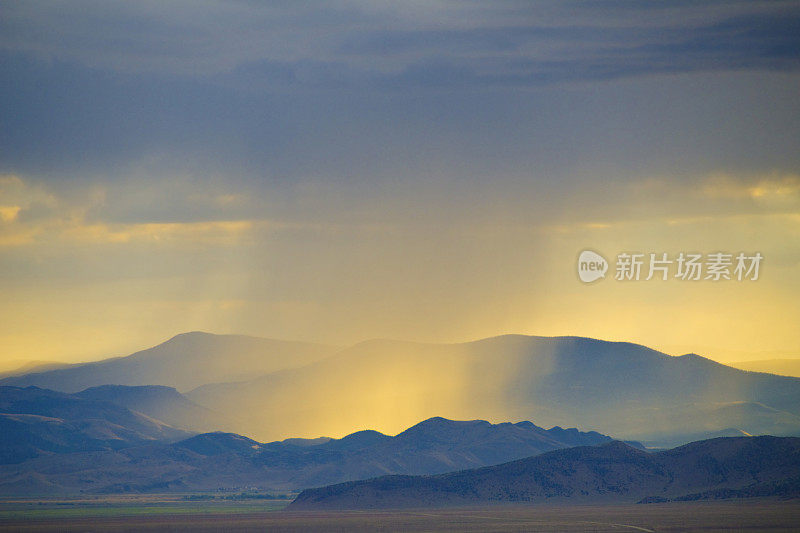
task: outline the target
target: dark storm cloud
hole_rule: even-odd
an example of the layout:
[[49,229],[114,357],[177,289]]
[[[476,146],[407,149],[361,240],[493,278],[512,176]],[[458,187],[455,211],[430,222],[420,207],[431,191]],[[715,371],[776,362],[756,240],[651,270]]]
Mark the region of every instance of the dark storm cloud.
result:
[[[315,4],[218,2],[153,4],[149,2],[125,3],[92,2],[54,3],[5,3],[0,44],[4,50],[29,53],[117,71],[151,72],[200,77],[251,69],[245,65],[270,66],[267,81],[278,87],[378,83],[432,64],[457,66],[451,85],[462,89],[465,78],[457,72],[472,71],[474,83],[560,81],[564,64],[572,68],[570,79],[597,79],[597,64],[618,65],[604,75],[624,76],[663,71],[666,65],[677,71],[738,68],[796,68],[800,43],[800,7],[791,2],[502,2],[489,4],[470,2],[434,2],[403,6],[373,2],[331,2]],[[426,75],[419,80],[424,87]]]
[[[800,9],[779,14],[767,13],[736,17],[696,27],[590,27],[586,26],[481,28],[455,31],[436,31],[384,32],[358,37],[344,45],[343,52],[364,55],[378,53],[385,55],[416,54],[421,58],[397,75],[381,80],[400,85],[458,87],[525,85],[571,81],[596,81],[648,74],[751,69],[760,70],[793,70],[800,67]],[[560,46],[558,52],[538,53],[537,47]],[[452,54],[440,54],[447,49]]]
[[[781,169],[796,163],[794,151],[784,149],[798,139],[791,118],[798,108],[785,83],[760,79],[761,74],[799,70],[800,8],[795,2],[433,2],[414,4],[345,2],[206,2],[103,2],[4,2],[0,19],[0,170],[54,182],[138,180],[165,180],[182,175],[250,181],[245,187],[290,186],[300,180],[327,181],[356,188],[364,182],[398,184],[420,181],[502,181],[526,176],[539,182],[587,178],[587,172],[623,175],[677,168],[685,172],[767,165]],[[757,77],[685,83],[678,76],[651,82],[652,74],[713,74],[730,72],[752,73]],[[759,127],[760,136],[744,135],[742,126]],[[151,214],[155,220],[182,216],[178,213]],[[156,203],[139,211],[159,211]]]

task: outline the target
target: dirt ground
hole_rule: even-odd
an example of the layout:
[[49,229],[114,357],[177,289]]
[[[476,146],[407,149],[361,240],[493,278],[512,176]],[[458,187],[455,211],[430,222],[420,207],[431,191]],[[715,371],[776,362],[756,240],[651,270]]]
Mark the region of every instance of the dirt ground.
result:
[[395,511],[287,512],[266,504],[260,508],[256,505],[204,506],[200,504],[187,505],[177,501],[160,505],[150,502],[140,507],[135,504],[83,504],[55,507],[40,503],[24,512],[0,512],[0,531],[279,531],[481,531],[545,531],[562,532],[583,531],[606,532],[639,531],[749,531],[792,532],[800,531],[800,500],[784,501],[748,501],[698,502],[634,505],[578,506],[501,506],[477,508],[407,510]]

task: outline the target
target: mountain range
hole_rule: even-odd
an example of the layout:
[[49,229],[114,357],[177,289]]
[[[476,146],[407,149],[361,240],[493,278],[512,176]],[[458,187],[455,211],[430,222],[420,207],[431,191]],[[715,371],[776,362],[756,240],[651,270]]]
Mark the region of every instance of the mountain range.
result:
[[[265,490],[290,490],[388,474],[432,474],[499,463],[571,446],[603,444],[612,440],[608,435],[556,427],[546,430],[528,422],[493,424],[483,421],[453,421],[440,418],[427,419],[393,437],[371,430],[360,431],[339,439],[289,439],[264,444],[238,434],[218,432],[190,435],[145,415],[106,400],[107,389],[92,389],[73,395],[36,388],[0,387],[0,406],[5,414],[0,417],[3,427],[0,460],[0,494],[18,495],[47,493],[180,491],[255,488]],[[119,386],[113,388],[121,398],[135,397],[142,391]]]
[[742,434],[800,435],[800,379],[738,370],[693,354],[675,357],[635,344],[574,337],[549,338],[508,335],[467,343],[442,345],[380,340],[361,343],[315,363],[242,382],[204,385],[186,393],[190,400],[225,413],[242,412],[241,406],[263,406],[271,408],[247,410],[245,426],[248,433],[262,438],[279,437],[276,427],[292,434],[340,433],[342,427],[371,427],[387,432],[397,431],[417,420],[440,414],[452,419],[480,418],[490,420],[534,419],[546,425],[566,424],[668,447],[683,443],[698,435],[727,434],[738,431]]
[[[521,420],[532,419],[546,426],[561,424],[610,433],[620,438],[639,440],[653,446],[668,447],[711,436],[756,435],[800,435],[800,379],[739,370],[693,354],[675,357],[635,344],[574,337],[539,337],[508,335],[459,344],[431,344],[383,340],[369,341],[345,348],[196,332],[179,335],[160,345],[126,357],[2,379],[0,384],[20,386],[34,385],[72,393],[104,385],[162,385],[183,391],[183,399],[161,395],[171,407],[131,405],[176,427],[202,432],[212,428],[244,434],[263,442],[293,437],[342,436],[359,427],[395,434],[420,420],[440,415],[452,419]],[[194,407],[183,409],[177,404],[189,402]]]
[[0,387],[0,463],[17,464],[37,457],[74,452],[90,453],[120,449],[153,442],[170,442],[186,438],[190,433],[173,427],[139,412],[132,411],[115,403],[33,387],[22,388],[12,387]]
[[[429,344],[382,340],[369,341],[347,348],[194,332],[177,336],[160,345],[129,356],[6,377],[0,381],[0,494],[12,496],[89,493],[125,493],[262,490],[292,492],[304,489],[294,508],[341,508],[464,504],[515,501],[654,501],[727,497],[800,495],[799,439],[750,435],[800,435],[800,379],[731,368],[693,354],[675,357],[638,345],[575,337],[534,337],[510,335],[457,344]],[[650,446],[668,448],[691,441],[700,442],[655,453],[645,452],[637,437]],[[534,419],[548,429],[526,422],[492,424],[475,416],[493,421]],[[556,423],[585,429],[563,429]],[[629,443],[614,441],[606,432]]]
[[117,357],[95,362],[75,364],[51,370],[10,377],[0,380],[0,384],[18,386],[34,386],[70,393],[102,385],[165,385],[183,391],[213,382],[242,380],[280,370],[304,365],[333,354],[338,348],[319,344],[276,340],[240,335],[217,335],[201,332],[191,332],[178,335],[161,344],[124,357]]
[[290,510],[410,508],[478,505],[519,502],[532,503],[552,502],[565,503],[652,502],[753,497],[800,498],[800,438],[741,437],[712,439],[657,453],[644,452],[617,441],[597,446],[586,446],[563,449],[499,465],[432,476],[388,476],[305,490],[289,505]]

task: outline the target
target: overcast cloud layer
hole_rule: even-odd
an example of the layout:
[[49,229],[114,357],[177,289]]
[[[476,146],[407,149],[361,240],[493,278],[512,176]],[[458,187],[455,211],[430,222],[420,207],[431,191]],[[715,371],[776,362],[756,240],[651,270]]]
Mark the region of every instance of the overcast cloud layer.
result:
[[[783,167],[797,162],[776,159],[794,122],[783,106],[797,105],[792,84],[771,81],[770,73],[795,73],[800,67],[800,10],[795,2],[421,2],[417,3],[337,2],[299,5],[293,2],[110,2],[7,2],[0,20],[2,59],[2,170],[55,175],[57,179],[97,173],[118,174],[120,165],[139,165],[144,158],[165,158],[170,165],[277,181],[322,177],[328,180],[402,178],[398,173],[430,173],[437,164],[454,174],[530,174],[531,166],[556,172],[577,156],[601,163],[672,165],[675,161],[651,152],[665,140],[662,150],[688,153],[683,157],[726,159],[742,150],[735,129],[738,121],[770,121],[767,143],[779,145],[758,158]],[[679,74],[758,73],[745,79],[680,81]],[[656,81],[609,88],[607,80],[652,80]],[[747,153],[729,164],[759,164]],[[650,131],[654,122],[666,122],[659,133]]]

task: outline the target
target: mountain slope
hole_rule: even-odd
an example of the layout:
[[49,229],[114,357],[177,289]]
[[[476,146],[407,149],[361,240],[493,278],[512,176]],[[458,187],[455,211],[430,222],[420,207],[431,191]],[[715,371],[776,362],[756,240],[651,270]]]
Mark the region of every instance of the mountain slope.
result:
[[75,394],[79,398],[109,402],[146,415],[159,420],[173,427],[196,432],[204,432],[227,429],[234,426],[235,422],[228,417],[196,404],[192,402],[173,388],[162,386],[138,386],[105,385],[87,389]]
[[200,332],[180,334],[155,347],[124,357],[109,359],[97,362],[72,365],[59,369],[3,379],[0,384],[19,386],[31,385],[66,392],[75,392],[102,385],[164,385],[186,390],[211,382],[241,380],[283,369],[301,366],[323,358],[333,353],[336,348],[310,343],[282,341],[237,335],[216,335]]
[[15,364],[5,367],[9,370],[3,370],[0,374],[0,378],[13,377],[31,373],[35,373],[64,368],[70,366],[68,363],[53,361],[42,361],[35,360],[31,361],[19,361]]
[[[492,425],[484,421],[461,422],[435,418],[420,423],[394,437],[368,430],[354,433],[342,439],[324,440],[316,445],[294,439],[263,444],[237,434],[217,432],[198,435],[172,444],[159,443],[104,452],[76,453],[36,457],[10,468],[0,465],[0,494],[14,493],[28,479],[34,478],[46,481],[51,490],[66,493],[82,491],[100,492],[137,491],[241,489],[245,487],[256,487],[267,490],[291,490],[389,474],[432,474],[507,461],[565,447],[574,442],[597,444],[610,442],[612,438],[596,433],[583,433],[559,428],[545,430],[527,422]],[[559,436],[569,436],[566,441],[559,440]]]
[[766,359],[768,360],[744,361],[733,363],[730,365],[739,369],[748,371],[769,373],[779,375],[795,377],[800,377],[800,359]]
[[[342,434],[342,428],[371,427],[391,434],[418,420],[439,414],[454,419],[484,418],[489,420],[534,419],[548,425],[563,423],[578,427],[603,429],[619,437],[638,439],[661,438],[670,433],[705,433],[734,428],[753,434],[800,435],[800,379],[744,372],[692,354],[674,357],[638,345],[574,337],[549,338],[508,335],[468,343],[441,345],[393,341],[369,341],[342,351],[336,355],[304,367],[277,372],[248,382],[204,385],[186,394],[192,401],[228,413],[242,413],[242,406],[271,407],[245,410],[247,433],[264,440],[304,434]],[[758,413],[749,412],[756,403],[766,409]]]
[[578,503],[596,501],[629,502],[757,496],[800,496],[800,438],[751,437],[716,439],[698,442],[664,452],[649,454],[617,442],[594,447],[579,447],[560,450],[500,465],[434,476],[387,476],[369,480],[352,482],[303,491],[290,506],[290,510],[388,508],[486,504],[501,502],[531,502],[554,501]]
[[119,449],[158,441],[169,442],[184,438],[190,434],[139,413],[109,402],[94,400],[34,387],[21,388],[11,387],[0,387],[0,461],[7,463],[17,463],[42,455]]

